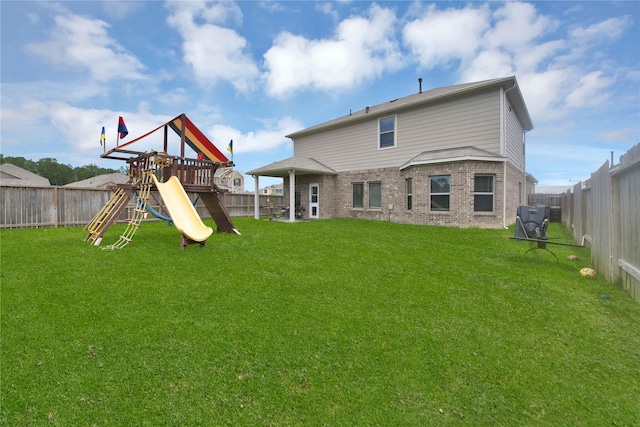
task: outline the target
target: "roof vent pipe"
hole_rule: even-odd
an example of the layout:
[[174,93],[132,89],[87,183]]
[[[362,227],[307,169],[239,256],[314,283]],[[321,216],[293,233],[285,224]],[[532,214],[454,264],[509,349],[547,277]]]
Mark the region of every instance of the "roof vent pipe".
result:
[[422,93],[422,78],[418,78],[419,88],[419,93]]

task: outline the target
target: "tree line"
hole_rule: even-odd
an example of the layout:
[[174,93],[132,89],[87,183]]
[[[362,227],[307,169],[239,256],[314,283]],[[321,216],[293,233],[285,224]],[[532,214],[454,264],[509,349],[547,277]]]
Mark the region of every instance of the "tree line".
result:
[[116,169],[103,168],[93,164],[75,167],[68,165],[59,163],[55,158],[45,158],[35,161],[27,159],[23,157],[13,157],[0,154],[0,164],[9,163],[48,179],[51,184],[59,186],[105,174],[112,173],[127,173],[127,168],[123,167]]

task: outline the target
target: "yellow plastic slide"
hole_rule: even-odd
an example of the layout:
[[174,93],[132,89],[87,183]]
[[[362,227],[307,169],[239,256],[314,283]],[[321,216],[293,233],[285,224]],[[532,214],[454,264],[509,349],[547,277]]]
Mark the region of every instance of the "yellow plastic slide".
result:
[[154,175],[153,180],[161,196],[165,203],[170,216],[176,228],[189,239],[198,242],[203,242],[212,234],[213,230],[204,224],[177,177],[173,176],[165,183],[160,183]]

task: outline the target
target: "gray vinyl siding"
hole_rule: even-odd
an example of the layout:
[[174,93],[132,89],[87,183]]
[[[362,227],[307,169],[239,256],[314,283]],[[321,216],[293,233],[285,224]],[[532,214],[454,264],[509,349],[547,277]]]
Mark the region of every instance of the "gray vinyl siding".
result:
[[408,110],[403,110],[396,112],[397,147],[378,150],[378,119],[394,114],[373,115],[369,120],[315,134],[297,138],[294,144],[294,156],[312,158],[338,171],[344,171],[393,167],[397,167],[419,154],[426,151],[472,146],[500,155],[500,90],[492,90],[486,92],[444,101]]
[[519,170],[524,171],[525,169],[525,159],[523,135],[524,129],[513,109],[509,110],[509,102],[505,99],[505,154],[513,165]]

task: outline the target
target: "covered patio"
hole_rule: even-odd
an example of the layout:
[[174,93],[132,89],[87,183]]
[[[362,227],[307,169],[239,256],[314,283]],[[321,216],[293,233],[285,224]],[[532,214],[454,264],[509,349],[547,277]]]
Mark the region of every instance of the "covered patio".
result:
[[[296,175],[337,175],[337,172],[329,167],[313,159],[294,156],[247,172],[247,174],[252,176],[255,181],[255,200],[259,200],[259,177],[263,176],[283,178],[289,178],[289,215],[288,222],[295,222],[295,187]],[[259,211],[260,207],[258,203],[255,203],[254,214],[255,219],[259,219]]]

